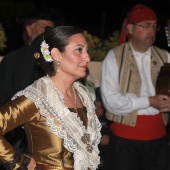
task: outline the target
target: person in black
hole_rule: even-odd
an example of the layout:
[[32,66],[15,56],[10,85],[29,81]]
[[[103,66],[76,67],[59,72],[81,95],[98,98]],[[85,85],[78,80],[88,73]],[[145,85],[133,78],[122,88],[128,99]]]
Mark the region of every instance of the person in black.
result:
[[[53,26],[51,27],[62,25],[63,23],[62,17],[53,13],[52,11],[46,9],[45,11],[42,9],[34,9],[28,15],[21,18],[18,21],[24,25],[24,32],[23,37],[26,44],[22,47],[5,55],[0,64],[0,81],[1,79],[0,88],[0,107],[10,101],[14,94],[31,84],[36,80],[45,75],[44,73],[34,57],[34,53],[38,50],[43,39],[43,34],[46,26]],[[24,129],[20,126],[5,135],[5,137],[15,148],[19,148],[20,153],[26,152],[26,148],[27,142]]]
[[23,37],[25,44],[25,46],[20,48],[5,55],[0,64],[0,77],[1,81],[0,86],[0,106],[4,105],[5,103],[9,101],[14,94],[20,90],[24,89],[27,86],[42,76],[42,73],[40,67],[38,67],[35,59],[34,58],[34,54],[39,48],[41,40],[42,42],[42,37],[41,35],[38,39],[37,37],[42,34],[45,30],[46,26],[52,26],[50,27],[58,26],[63,24],[62,17],[52,11],[52,9],[46,9],[42,8],[38,8],[33,9],[30,13],[17,19],[18,23],[22,24],[24,26]]

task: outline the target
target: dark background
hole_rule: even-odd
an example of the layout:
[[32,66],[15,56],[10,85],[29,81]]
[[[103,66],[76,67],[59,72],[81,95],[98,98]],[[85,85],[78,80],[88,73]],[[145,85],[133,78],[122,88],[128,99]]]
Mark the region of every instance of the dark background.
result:
[[107,38],[112,35],[113,31],[120,30],[123,20],[126,16],[127,12],[137,3],[141,3],[145,4],[154,9],[158,16],[160,25],[165,24],[170,15],[170,0],[126,0],[40,0],[42,1],[36,0],[25,0],[27,1],[19,0],[0,0],[0,21],[5,28],[5,32],[8,39],[6,43],[7,47],[5,50],[0,52],[0,54],[4,55],[8,52],[18,48],[23,45],[22,36],[22,27],[16,23],[16,17],[21,14],[30,10],[36,6],[38,7],[43,5],[54,8],[63,16],[66,25],[75,25],[80,27],[86,30],[91,34],[95,35],[103,39]]

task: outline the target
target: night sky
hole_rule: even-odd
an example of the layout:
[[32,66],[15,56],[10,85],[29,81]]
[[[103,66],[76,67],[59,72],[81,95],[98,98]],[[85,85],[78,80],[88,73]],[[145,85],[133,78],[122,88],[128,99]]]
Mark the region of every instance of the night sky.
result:
[[[76,25],[77,25],[84,28],[85,29],[89,30],[90,33],[97,35],[103,38],[107,37],[111,34],[113,30],[119,30],[121,26],[123,20],[126,16],[127,12],[136,4],[138,3],[142,3],[147,5],[153,8],[156,12],[162,19],[162,16],[170,14],[170,2],[169,4],[167,0],[64,0],[59,0],[61,1],[55,0],[48,0],[48,5],[55,6],[62,14],[65,18],[67,24]],[[47,3],[47,0],[41,0],[42,3]],[[41,4],[37,2],[37,5]]]
[[[61,1],[55,0],[48,0],[49,4],[54,7],[54,6],[59,9],[65,18],[67,24],[76,25],[83,27],[83,28],[88,30],[93,34],[95,34],[101,37],[106,37],[110,35],[111,35],[112,31],[115,30],[119,30],[121,26],[123,20],[126,16],[127,12],[136,4],[138,3],[142,3],[147,5],[153,8],[159,16],[160,17],[162,18],[162,16],[170,14],[170,2],[168,5],[168,1],[162,0],[64,0],[59,0]],[[44,0],[40,1],[46,3],[47,0]]]
[[[138,3],[142,3],[147,5],[153,8],[157,14],[160,22],[164,22],[170,15],[170,3],[166,0],[145,0],[141,1],[137,0],[40,0],[42,1],[36,0],[26,0],[32,3],[36,6],[40,6],[43,5],[55,8],[63,16],[66,25],[73,25],[78,26],[88,31],[88,32],[101,38],[106,38],[112,35],[113,31],[120,30],[123,19],[125,18],[127,13],[134,5]],[[21,38],[21,30],[18,25],[12,24],[14,25],[9,24],[7,20],[5,20],[5,25],[8,36],[8,47],[4,53],[5,53],[19,47],[22,43],[18,41],[15,45],[12,45],[14,40]],[[23,2],[23,0],[12,0],[18,3]],[[10,9],[7,9],[8,11],[10,13]],[[3,1],[5,0],[0,0],[0,2]],[[1,2],[0,5],[1,7]]]

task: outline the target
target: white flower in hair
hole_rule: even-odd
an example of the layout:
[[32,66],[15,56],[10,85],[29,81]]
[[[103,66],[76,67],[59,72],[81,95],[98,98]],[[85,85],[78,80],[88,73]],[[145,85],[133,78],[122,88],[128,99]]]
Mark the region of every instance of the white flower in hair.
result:
[[44,41],[46,40],[42,41],[41,46],[40,44],[41,48],[41,51],[44,58],[47,62],[52,62],[53,60],[51,54],[50,56],[49,45]]

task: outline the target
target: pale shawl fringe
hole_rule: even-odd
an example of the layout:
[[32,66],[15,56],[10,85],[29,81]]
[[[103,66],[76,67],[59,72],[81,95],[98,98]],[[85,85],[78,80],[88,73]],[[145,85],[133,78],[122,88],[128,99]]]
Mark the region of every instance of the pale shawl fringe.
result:
[[[95,97],[91,94],[87,93],[87,89],[80,83],[76,82],[73,84],[79,95],[81,99],[83,104],[87,109],[87,115],[88,121],[87,130],[83,125],[83,123],[77,115],[76,113],[72,112],[66,107],[64,106],[64,102],[63,97],[60,92],[58,92],[50,78],[47,76],[36,81],[31,85],[24,90],[17,93],[12,99],[16,98],[18,96],[25,96],[35,103],[36,107],[40,109],[40,114],[46,118],[46,124],[50,127],[50,131],[56,135],[64,140],[64,145],[68,150],[74,154],[74,170],[86,170],[89,168],[93,170],[97,169],[98,165],[99,165],[100,161],[98,146],[101,136],[100,129],[101,131],[101,125],[95,113],[94,101]],[[82,137],[84,133],[89,133],[91,139],[89,144],[93,146],[93,149],[92,153],[89,153],[86,148],[86,144],[81,141],[81,137]],[[92,98],[90,98],[90,94]]]

